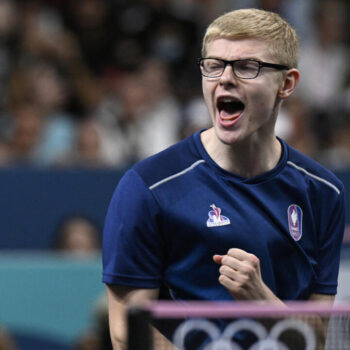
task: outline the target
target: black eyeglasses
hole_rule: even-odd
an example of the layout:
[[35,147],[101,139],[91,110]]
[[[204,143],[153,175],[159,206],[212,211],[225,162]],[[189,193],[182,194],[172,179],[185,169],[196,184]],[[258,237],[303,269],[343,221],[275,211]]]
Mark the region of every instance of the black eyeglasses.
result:
[[284,65],[269,63],[251,59],[243,59],[230,61],[222,59],[216,58],[209,58],[200,58],[196,61],[199,64],[202,75],[209,78],[216,78],[220,77],[223,73],[227,65],[231,65],[234,74],[237,78],[244,79],[252,79],[256,78],[259,74],[262,67],[266,67],[275,69],[280,70],[287,70],[290,68]]

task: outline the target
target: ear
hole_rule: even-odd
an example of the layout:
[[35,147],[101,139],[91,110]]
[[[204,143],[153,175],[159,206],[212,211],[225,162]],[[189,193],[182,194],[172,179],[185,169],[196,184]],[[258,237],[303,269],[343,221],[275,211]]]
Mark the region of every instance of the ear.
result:
[[278,97],[282,98],[280,99],[285,99],[289,97],[294,91],[300,78],[300,74],[298,70],[294,68],[293,68],[289,70],[288,70],[282,82],[281,88],[278,92]]

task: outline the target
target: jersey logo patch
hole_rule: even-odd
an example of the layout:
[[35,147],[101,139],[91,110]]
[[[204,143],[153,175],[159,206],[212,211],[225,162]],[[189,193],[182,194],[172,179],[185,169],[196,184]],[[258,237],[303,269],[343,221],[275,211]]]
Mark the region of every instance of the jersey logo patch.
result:
[[302,210],[298,205],[294,204],[293,204],[288,207],[288,218],[289,230],[290,234],[295,241],[299,241],[301,239],[302,235],[302,220],[303,214]]
[[215,204],[213,204],[209,206],[213,209],[208,212],[209,219],[207,221],[207,227],[212,227],[228,225],[230,224],[230,219],[225,216],[221,215],[221,209],[215,206]]

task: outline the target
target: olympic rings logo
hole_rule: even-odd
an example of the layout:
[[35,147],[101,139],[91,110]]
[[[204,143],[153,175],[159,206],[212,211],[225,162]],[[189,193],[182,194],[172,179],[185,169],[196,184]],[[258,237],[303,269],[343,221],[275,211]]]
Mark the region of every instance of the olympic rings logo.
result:
[[178,349],[185,350],[185,337],[192,331],[202,331],[208,334],[212,341],[205,347],[205,350],[242,350],[241,346],[231,339],[237,332],[245,330],[254,333],[258,340],[248,350],[291,350],[283,343],[279,339],[282,333],[288,330],[295,330],[301,334],[305,341],[305,350],[316,350],[316,339],[313,331],[309,325],[299,320],[293,319],[287,319],[279,321],[271,328],[269,333],[262,324],[253,320],[245,319],[234,321],[228,324],[222,333],[216,325],[210,321],[202,319],[192,319],[184,322],[177,328],[174,334],[173,343]]

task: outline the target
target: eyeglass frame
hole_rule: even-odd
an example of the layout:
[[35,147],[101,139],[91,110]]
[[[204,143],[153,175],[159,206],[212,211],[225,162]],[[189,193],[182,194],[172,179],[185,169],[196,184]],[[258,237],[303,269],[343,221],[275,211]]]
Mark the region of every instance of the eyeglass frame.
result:
[[[202,69],[200,69],[201,73],[202,76],[213,79],[218,78],[222,76],[228,64],[232,67],[233,73],[237,78],[242,79],[255,79],[260,74],[261,68],[265,67],[272,68],[279,70],[287,70],[291,69],[288,66],[279,64],[265,62],[254,59],[245,59],[231,60],[227,60],[215,57],[203,57],[197,59],[197,63],[201,68],[202,66],[202,62],[207,59],[214,59],[218,61],[223,62],[224,64],[221,74],[213,76],[208,76],[204,74],[203,75]],[[257,74],[253,77],[248,78],[244,77],[241,77],[236,74],[235,69],[234,67],[236,62],[240,62],[242,61],[252,61],[258,63],[258,67]]]

